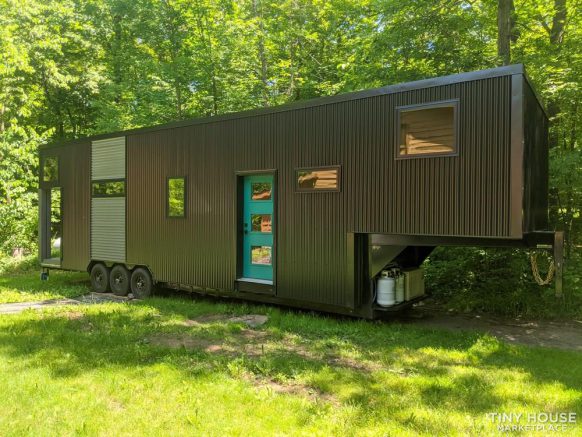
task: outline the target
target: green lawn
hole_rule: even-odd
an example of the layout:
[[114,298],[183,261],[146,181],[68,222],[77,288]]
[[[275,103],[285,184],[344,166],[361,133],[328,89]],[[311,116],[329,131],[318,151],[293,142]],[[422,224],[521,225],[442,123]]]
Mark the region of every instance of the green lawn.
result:
[[[444,435],[496,433],[496,428],[485,416],[491,412],[575,412],[582,415],[582,353],[507,345],[484,334],[420,329],[401,325],[335,318],[324,315],[286,311],[278,308],[208,300],[194,301],[177,297],[122,304],[79,306],[0,316],[0,429],[3,435],[332,435]],[[77,274],[54,274],[46,285],[37,285],[37,271],[0,277],[0,300],[76,295],[86,287]],[[247,314],[268,314],[269,323],[255,330],[202,315]],[[582,422],[576,427],[565,434],[580,435]]]

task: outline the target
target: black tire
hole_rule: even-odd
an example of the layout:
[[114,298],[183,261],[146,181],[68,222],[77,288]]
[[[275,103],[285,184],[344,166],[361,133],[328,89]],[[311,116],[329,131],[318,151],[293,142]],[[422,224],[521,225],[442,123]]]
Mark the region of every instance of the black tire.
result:
[[150,274],[148,270],[140,267],[134,270],[131,276],[131,291],[134,297],[139,299],[143,299],[152,296],[154,290],[153,281]]
[[109,270],[104,264],[98,263],[92,267],[90,275],[91,285],[92,290],[97,293],[104,293],[109,291]]
[[125,296],[129,293],[130,285],[130,273],[125,266],[121,265],[115,265],[111,270],[109,278],[110,286],[111,289],[114,294],[120,296]]

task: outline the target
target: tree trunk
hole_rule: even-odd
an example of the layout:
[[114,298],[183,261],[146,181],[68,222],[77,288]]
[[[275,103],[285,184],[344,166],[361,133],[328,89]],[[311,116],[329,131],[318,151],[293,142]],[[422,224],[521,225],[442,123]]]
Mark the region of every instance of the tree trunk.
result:
[[117,104],[121,103],[122,97],[122,93],[121,89],[123,80],[123,75],[121,63],[123,55],[122,52],[122,28],[121,24],[122,18],[118,13],[113,18],[113,30],[114,34],[113,51],[113,81],[115,85],[114,96],[114,102]]
[[197,16],[197,22],[201,40],[206,44],[206,49],[209,63],[207,71],[208,71],[211,81],[212,110],[209,115],[217,115],[219,111],[219,106],[218,85],[215,60],[213,51],[212,38],[210,34],[210,27],[206,16],[199,13]]
[[498,55],[503,65],[508,65],[511,61],[511,42],[515,42],[517,38],[516,26],[514,14],[515,10],[513,0],[498,0],[497,20],[498,28],[498,39],[497,43],[498,51]]
[[253,16],[259,20],[259,31],[257,47],[257,51],[260,64],[260,68],[259,79],[262,85],[261,94],[262,103],[264,107],[269,106],[268,93],[268,65],[265,50],[264,37],[264,23],[261,5],[260,9],[257,5],[257,0],[253,0],[252,3]]
[[554,0],[554,8],[555,12],[552,23],[552,27],[550,33],[550,42],[553,44],[560,44],[563,40],[565,24],[567,16],[566,0]]

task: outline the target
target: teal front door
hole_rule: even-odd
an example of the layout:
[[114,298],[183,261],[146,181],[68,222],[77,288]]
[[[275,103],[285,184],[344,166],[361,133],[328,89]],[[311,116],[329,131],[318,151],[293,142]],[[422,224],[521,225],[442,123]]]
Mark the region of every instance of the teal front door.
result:
[[274,225],[273,212],[273,175],[253,175],[244,177],[243,226],[243,278],[272,281],[273,277],[273,261],[274,257],[273,246]]

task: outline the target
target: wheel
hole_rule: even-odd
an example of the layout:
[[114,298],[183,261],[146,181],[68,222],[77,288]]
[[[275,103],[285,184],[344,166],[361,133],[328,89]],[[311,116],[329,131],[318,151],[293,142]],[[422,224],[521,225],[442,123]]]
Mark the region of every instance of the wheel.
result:
[[98,263],[93,266],[90,274],[91,286],[93,290],[98,293],[104,293],[109,291],[109,270],[104,264]]
[[139,298],[141,299],[149,297],[153,294],[153,282],[150,274],[147,269],[141,268],[136,268],[133,272],[131,278],[131,291],[135,298]]
[[121,296],[125,296],[129,293],[130,281],[130,274],[126,267],[122,265],[115,265],[111,270],[109,277],[110,285],[112,292],[116,295]]

